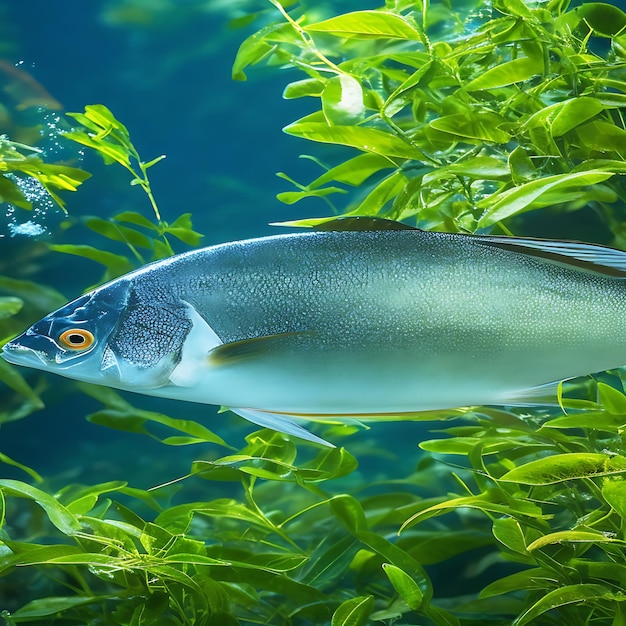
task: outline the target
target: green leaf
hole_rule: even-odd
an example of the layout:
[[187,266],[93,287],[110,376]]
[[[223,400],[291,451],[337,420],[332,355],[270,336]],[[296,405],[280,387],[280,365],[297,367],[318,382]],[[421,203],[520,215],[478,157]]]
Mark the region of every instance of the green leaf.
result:
[[124,256],[101,250],[97,248],[87,245],[63,244],[51,244],[50,249],[56,252],[78,256],[92,260],[105,266],[111,273],[111,278],[120,276],[134,269],[134,265]]
[[15,297],[7,296],[9,297],[0,297],[0,320],[8,318],[18,313],[22,308],[24,303],[22,299]]
[[44,403],[26,381],[15,366],[11,365],[4,360],[0,360],[0,380],[6,385],[29,400],[32,405],[32,410],[38,410],[44,408]]
[[607,479],[602,486],[602,495],[611,508],[616,511],[622,520],[626,521],[626,481],[619,479]]
[[528,80],[533,77],[543,72],[543,68],[538,63],[536,59],[524,57],[505,62],[489,69],[465,85],[465,90],[472,91],[491,89],[501,87]]
[[387,98],[382,108],[387,116],[392,116],[404,108],[406,104],[404,96],[415,87],[419,85],[427,74],[430,72],[435,63],[429,59],[428,55],[422,56],[423,62],[419,68],[410,76],[399,85]]
[[0,569],[7,569],[16,565],[26,565],[40,563],[46,563],[55,559],[71,555],[76,555],[81,553],[81,549],[76,546],[63,544],[53,545],[44,545],[32,544],[21,541],[12,541],[3,537],[3,543],[10,549],[10,553],[5,550],[0,553]]
[[612,595],[609,589],[601,585],[593,584],[579,584],[575,585],[567,585],[549,592],[543,596],[521,615],[512,622],[512,626],[523,626],[531,622],[548,611],[570,604],[576,604],[584,602],[608,598]]
[[533,21],[536,19],[533,12],[526,4],[523,0],[496,0],[494,4],[494,8],[505,15],[510,15],[519,17]]
[[556,113],[552,119],[550,126],[552,137],[560,137],[572,129],[582,124],[604,110],[604,107],[600,101],[595,98],[585,97],[578,97],[564,102],[556,109]]
[[330,126],[326,123],[298,121],[284,128],[285,133],[318,142],[335,144],[353,147],[364,151],[388,157],[396,157],[419,160],[423,158],[423,154],[415,147],[392,134],[379,130],[371,128],[347,126]]
[[75,515],[84,515],[91,511],[102,494],[121,490],[126,487],[127,483],[122,481],[111,481],[106,483],[80,488],[76,490],[63,491],[62,500],[69,503],[66,505],[68,510]]
[[26,473],[37,482],[43,482],[43,478],[33,469],[21,463],[2,453],[0,453],[0,461],[6,464],[20,469]]
[[330,169],[308,185],[308,189],[316,189],[329,182],[334,181],[357,187],[363,184],[367,179],[381,171],[387,169],[394,167],[394,163],[383,156],[371,153],[365,153],[352,158]]
[[298,468],[291,464],[274,459],[269,456],[255,456],[244,454],[239,454],[221,458],[215,461],[209,461],[199,460],[194,462],[192,466],[192,472],[203,478],[210,480],[237,480],[242,478],[232,471],[270,480],[279,481],[295,481],[295,477],[298,473]]
[[460,626],[461,622],[455,615],[433,604],[423,609],[424,614],[435,624],[438,626]]
[[614,152],[622,158],[621,153],[626,137],[626,131],[618,126],[606,122],[601,120],[594,120],[576,128],[576,133],[581,144],[587,150],[595,150],[602,153],[602,157],[609,157],[608,152]]
[[5,479],[0,481],[0,488],[8,495],[22,497],[32,500],[40,506],[46,513],[51,522],[64,534],[68,535],[72,535],[81,530],[81,525],[77,518],[54,498],[41,490],[20,481]]
[[476,205],[486,210],[478,222],[479,228],[486,227],[530,209],[541,200],[542,196],[553,191],[563,191],[571,189],[577,189],[602,182],[612,177],[614,173],[591,170],[566,174],[560,174],[549,176],[520,185],[482,200]]
[[554,573],[548,571],[541,568],[532,568],[509,575],[495,581],[486,586],[480,593],[479,598],[489,598],[494,596],[517,592],[524,589],[529,589],[544,590],[557,583],[554,577]]
[[52,310],[57,309],[67,302],[67,298],[53,288],[30,281],[11,278],[4,276],[0,276],[0,290],[8,292],[14,297],[18,297],[23,300],[29,308],[34,309],[35,313],[43,315],[48,313]]
[[407,183],[406,177],[402,171],[398,170],[386,177],[372,189],[355,210],[350,213],[352,215],[376,215],[383,211],[384,207],[388,203],[404,188]]
[[439,170],[435,170],[434,175],[442,170],[451,173],[469,177],[473,179],[500,180],[507,179],[510,175],[509,165],[497,158],[488,156],[477,156],[457,162]]
[[275,23],[266,26],[243,41],[238,50],[232,68],[232,79],[242,81],[248,80],[244,71],[248,67],[257,63],[269,56],[275,50],[276,46],[271,43],[272,38],[280,38],[284,35],[289,36],[292,32],[291,24]]
[[510,517],[506,517],[494,520],[492,530],[494,537],[508,548],[514,552],[525,555],[528,553],[525,536],[521,524],[517,519]]
[[408,576],[418,584],[424,598],[424,603],[428,604],[432,598],[433,592],[432,584],[426,572],[418,561],[410,554],[398,546],[392,543],[376,532],[365,530],[359,530],[355,528],[349,528],[356,538],[386,561],[405,572]]
[[134,229],[97,217],[89,217],[84,220],[85,225],[91,230],[107,238],[124,243],[130,243],[131,245],[141,247],[147,249],[152,249],[152,242],[146,235]]
[[598,382],[597,387],[599,404],[601,404],[605,410],[612,415],[619,416],[626,420],[626,396],[616,389],[602,382]]
[[518,146],[509,154],[508,163],[510,169],[512,181],[515,185],[520,185],[536,177],[536,169],[527,151],[522,146]]
[[308,189],[303,191],[291,192],[282,192],[277,194],[276,197],[279,201],[289,205],[293,204],[305,198],[318,197],[324,197],[336,193],[346,194],[346,190],[333,186],[320,189]]
[[578,572],[582,579],[608,580],[617,582],[621,588],[626,588],[626,565],[620,563],[601,561],[593,561],[586,558],[580,559],[570,559],[569,564]]
[[363,120],[366,112],[363,100],[363,90],[360,82],[355,78],[347,74],[340,74],[328,80],[321,95],[322,109],[327,123],[331,126],[337,126],[357,124]]
[[466,455],[479,445],[481,446],[481,453],[485,455],[493,454],[497,454],[503,451],[520,447],[519,443],[513,439],[507,439],[499,437],[468,437],[456,436],[449,439],[439,439],[423,441],[419,444],[419,447],[429,452],[439,454],[449,454]]
[[326,81],[316,78],[310,78],[302,80],[296,81],[289,83],[283,92],[283,99],[295,99],[303,97],[317,97],[321,96],[327,83]]
[[115,221],[122,222],[131,223],[136,225],[141,226],[147,229],[158,232],[158,227],[154,224],[147,218],[141,214],[136,212],[127,211],[115,215],[112,219]]
[[590,543],[594,544],[603,543],[625,543],[599,532],[595,532],[572,530],[550,533],[541,537],[529,544],[527,548],[529,552],[543,548],[548,545],[566,542],[577,543]]
[[309,556],[304,567],[299,573],[299,580],[305,584],[312,585],[321,590],[336,583],[348,570],[360,545],[354,537],[350,535],[336,542],[332,537],[325,537],[322,541]]
[[340,37],[363,39],[395,38],[405,40],[421,40],[421,35],[411,23],[403,16],[388,12],[369,10],[348,13],[306,26],[305,31],[315,33],[322,33]]
[[510,138],[510,134],[501,128],[506,121],[496,113],[479,111],[475,113],[468,112],[449,115],[434,119],[430,123],[430,127],[440,132],[446,133],[458,138],[462,141],[469,139],[475,141],[483,141],[493,143],[504,143],[508,142]]
[[368,619],[374,608],[374,597],[370,595],[366,596],[361,596],[344,601],[336,610],[333,614],[331,622],[331,626],[366,626]]
[[389,563],[383,563],[382,567],[395,590],[411,610],[418,610],[422,604],[423,600],[423,595],[421,590],[417,583],[401,569]]
[[586,2],[581,6],[574,9],[572,13],[578,18],[590,26],[596,34],[611,37],[623,33],[626,28],[626,13],[616,6],[607,3],[597,2]]
[[363,530],[367,530],[367,523],[364,512],[360,503],[353,497],[347,494],[342,494],[332,498],[329,502],[334,515],[347,527],[349,531],[357,536]]
[[[0,174],[0,202],[4,202],[12,204],[23,209],[28,210],[32,208],[31,202],[28,201],[19,187],[15,182],[3,174]],[[0,157],[0,165],[3,163]]]
[[603,412],[591,411],[581,413],[568,415],[550,420],[543,424],[541,428],[559,428],[563,429],[576,428],[584,428],[586,429],[617,433],[625,423],[626,419],[622,415],[618,416]]
[[[74,118],[80,124],[94,133],[94,135],[87,135],[95,141],[95,149],[106,147],[110,148],[117,145],[123,148],[127,158],[134,150],[127,128],[120,122],[115,117],[107,107],[101,104],[85,105],[84,113],[67,113],[67,115]],[[75,140],[75,133],[71,132],[64,135]]]
[[617,455],[611,456],[606,454],[584,453],[571,453],[569,454],[559,454],[535,460],[514,469],[504,474],[499,480],[501,481],[532,485],[547,485],[574,479],[604,476],[626,472],[626,457]]
[[529,500],[514,500],[508,502],[501,491],[494,488],[475,496],[466,496],[453,498],[439,503],[422,510],[408,518],[402,525],[399,532],[403,531],[412,526],[436,515],[440,515],[461,508],[473,508],[488,513],[497,513],[514,517],[521,515],[536,518],[544,517],[540,508]]
[[37,618],[49,617],[53,619],[57,616],[70,609],[91,604],[102,603],[109,599],[114,598],[114,595],[91,595],[87,596],[71,596],[67,597],[59,596],[43,598],[31,601],[11,614],[11,617],[19,621],[30,621]]
[[[191,420],[177,419],[156,412],[141,410],[134,407],[113,390],[109,388],[83,383],[77,384],[85,393],[103,403],[107,408],[92,414],[87,417],[89,421],[111,427],[116,429],[139,433],[149,433],[143,426],[148,423],[155,423],[183,433],[206,443],[213,443],[230,448],[223,439],[199,423]],[[165,442],[161,438],[155,437],[160,441]]]
[[177,529],[184,533],[192,519],[196,515],[205,516],[211,518],[223,518],[243,523],[247,526],[253,525],[267,532],[276,532],[282,535],[278,528],[259,512],[251,510],[248,506],[233,499],[222,498],[208,502],[200,502],[174,506],[167,509],[155,519],[155,523],[169,529],[173,532]]
[[86,418],[91,422],[119,430],[143,434],[151,434],[144,426],[148,423],[156,423],[184,433],[192,438],[182,440],[177,436],[173,438],[167,437],[154,437],[166,445],[185,445],[191,443],[214,443],[226,447],[230,447],[221,437],[195,421],[172,418],[168,416],[154,412],[134,409],[128,410],[105,409],[91,414]]
[[191,213],[184,213],[179,216],[172,224],[167,226],[163,231],[170,234],[187,244],[193,246],[198,246],[203,238],[203,235],[193,230],[192,218]]
[[122,146],[109,143],[86,133],[80,131],[64,132],[65,137],[92,149],[99,153],[107,165],[116,162],[126,167],[130,167],[130,158],[127,150]]

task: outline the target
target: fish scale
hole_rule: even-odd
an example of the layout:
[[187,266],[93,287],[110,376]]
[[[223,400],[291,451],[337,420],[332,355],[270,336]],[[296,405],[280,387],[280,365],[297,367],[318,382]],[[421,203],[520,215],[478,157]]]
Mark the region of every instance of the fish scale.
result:
[[[570,242],[426,232],[410,228],[388,230],[384,220],[369,220],[367,230],[352,230],[350,220],[338,230],[282,235],[212,246],[151,264],[99,288],[50,315],[4,347],[3,356],[9,361],[53,371],[69,377],[156,396],[227,406],[252,421],[326,444],[292,422],[299,419],[369,419],[381,414],[402,414],[472,405],[526,402],[545,384],[626,364],[626,254],[606,247]],[[94,342],[88,346],[62,346],[59,337],[75,322],[75,309],[81,306]]]

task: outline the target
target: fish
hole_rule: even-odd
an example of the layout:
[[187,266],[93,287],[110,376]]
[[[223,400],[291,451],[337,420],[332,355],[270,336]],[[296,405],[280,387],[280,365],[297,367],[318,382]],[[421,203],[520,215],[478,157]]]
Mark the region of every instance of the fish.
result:
[[3,347],[2,356],[8,362],[51,372],[78,380],[157,397],[225,406],[253,423],[327,446],[333,445],[304,428],[303,421],[348,422],[471,406],[535,404],[545,385],[622,366],[626,363],[626,252],[588,243],[503,236],[428,232],[391,220],[354,217],[329,221],[316,230],[224,243],[180,254],[146,265],[81,296],[43,318]]

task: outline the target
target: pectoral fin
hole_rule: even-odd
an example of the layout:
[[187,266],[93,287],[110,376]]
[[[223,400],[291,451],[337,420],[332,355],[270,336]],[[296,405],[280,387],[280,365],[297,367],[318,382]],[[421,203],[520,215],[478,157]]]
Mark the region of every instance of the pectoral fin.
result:
[[251,422],[261,426],[287,434],[332,448],[337,447],[321,438],[311,433],[304,428],[295,423],[285,415],[245,408],[229,408],[229,410]]
[[222,344],[209,351],[208,358],[211,365],[231,365],[245,360],[263,357],[283,347],[286,339],[292,338],[305,335],[306,333],[290,332],[258,337]]

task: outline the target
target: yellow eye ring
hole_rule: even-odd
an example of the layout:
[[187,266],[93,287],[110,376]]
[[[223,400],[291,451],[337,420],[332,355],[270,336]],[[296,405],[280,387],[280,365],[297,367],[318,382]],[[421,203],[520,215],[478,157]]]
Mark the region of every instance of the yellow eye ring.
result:
[[94,335],[88,330],[80,328],[75,328],[73,329],[69,329],[65,331],[59,336],[59,340],[63,347],[72,350],[84,350],[92,346],[95,341]]

